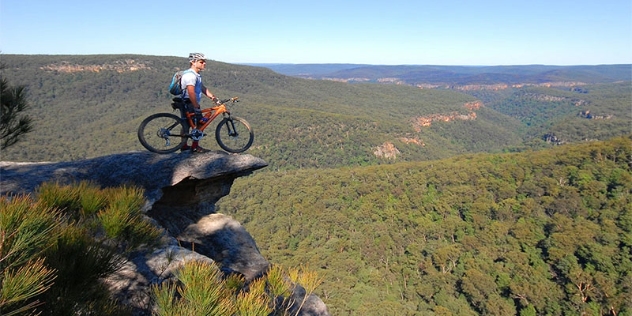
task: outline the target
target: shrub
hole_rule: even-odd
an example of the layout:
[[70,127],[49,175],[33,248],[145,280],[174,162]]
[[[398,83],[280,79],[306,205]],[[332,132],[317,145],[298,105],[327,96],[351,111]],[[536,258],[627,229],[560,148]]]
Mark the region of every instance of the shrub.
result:
[[175,274],[175,279],[152,287],[152,294],[156,309],[156,314],[161,316],[180,315],[235,315],[248,316],[289,315],[291,310],[295,310],[297,315],[305,300],[298,302],[292,301],[291,296],[296,281],[306,282],[306,299],[321,282],[316,274],[302,269],[291,269],[287,271],[278,266],[272,266],[266,275],[247,283],[240,277],[236,275],[223,276],[216,264],[199,261],[191,261],[184,264]]
[[42,303],[33,299],[50,288],[55,277],[55,271],[45,265],[41,255],[60,224],[58,212],[33,202],[29,196],[19,196],[10,200],[4,197],[0,197],[0,315],[15,315],[27,312]]
[[38,191],[38,196],[43,205],[60,209],[69,222],[79,222],[88,229],[90,234],[125,251],[144,246],[155,246],[162,232],[144,218],[141,209],[144,203],[143,190],[132,187],[125,187],[101,189],[89,182],[81,182],[73,185],[62,185],[51,183],[43,184]]
[[0,197],[0,315],[16,315],[30,312],[41,315],[124,315],[131,314],[127,308],[119,306],[111,299],[106,287],[100,280],[119,269],[125,260],[125,254],[140,247],[157,245],[162,231],[152,225],[142,216],[141,207],[144,202],[142,190],[129,187],[102,189],[88,182],[69,185],[45,183],[37,190],[37,202],[27,195],[10,198]]

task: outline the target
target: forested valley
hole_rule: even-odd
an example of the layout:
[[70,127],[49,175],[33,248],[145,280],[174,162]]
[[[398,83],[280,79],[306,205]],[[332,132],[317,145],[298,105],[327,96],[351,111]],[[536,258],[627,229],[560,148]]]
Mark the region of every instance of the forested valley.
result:
[[393,165],[261,173],[236,181],[229,196],[219,203],[219,210],[240,220],[253,235],[265,256],[284,264],[306,264],[325,278],[320,294],[335,315],[627,315],[632,313],[632,175],[631,171],[632,141],[628,136],[609,141],[563,146],[538,152],[466,155],[435,161],[398,163]]
[[[229,195],[218,202],[219,212],[229,214],[245,225],[268,260],[289,266],[306,265],[325,280],[317,292],[334,315],[632,315],[632,145],[632,86],[630,81],[587,82],[579,86],[555,85],[517,85],[504,89],[465,90],[394,84],[354,83],[294,78],[264,68],[210,61],[202,80],[219,97],[241,97],[233,112],[249,121],[255,130],[255,144],[246,153],[265,159],[270,166],[250,176],[236,180]],[[139,123],[150,114],[171,111],[168,85],[174,72],[187,66],[186,58],[131,55],[50,56],[2,55],[3,75],[13,85],[26,85],[35,129],[21,142],[0,152],[0,161],[56,161],[75,160],[143,149],[135,136]],[[587,78],[591,74],[574,72],[563,80]]]

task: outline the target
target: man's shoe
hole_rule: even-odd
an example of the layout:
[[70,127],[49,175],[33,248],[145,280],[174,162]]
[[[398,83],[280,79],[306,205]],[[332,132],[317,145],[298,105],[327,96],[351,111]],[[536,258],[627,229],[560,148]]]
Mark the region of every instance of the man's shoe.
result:
[[180,150],[181,152],[188,151],[192,148],[186,144],[184,145],[180,148]]
[[192,152],[197,153],[204,153],[209,152],[208,150],[198,147],[191,149]]

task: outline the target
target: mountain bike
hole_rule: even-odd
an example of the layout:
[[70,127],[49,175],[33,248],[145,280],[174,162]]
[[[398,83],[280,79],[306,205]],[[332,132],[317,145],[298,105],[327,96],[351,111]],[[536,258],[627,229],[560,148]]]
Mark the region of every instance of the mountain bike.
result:
[[198,121],[195,114],[186,110],[186,105],[181,98],[173,98],[172,109],[181,111],[179,116],[169,113],[158,113],[151,115],[143,120],[138,129],[138,137],[141,144],[150,151],[161,154],[172,153],[182,148],[189,140],[198,141],[198,147],[204,150],[209,150],[210,138],[205,131],[215,119],[222,115],[223,118],[219,122],[215,130],[215,140],[222,149],[231,153],[240,153],[245,151],[252,145],[254,138],[254,133],[248,122],[243,118],[232,116],[228,106],[238,102],[238,96],[229,99],[221,100],[215,106],[201,110],[202,114],[202,119]]

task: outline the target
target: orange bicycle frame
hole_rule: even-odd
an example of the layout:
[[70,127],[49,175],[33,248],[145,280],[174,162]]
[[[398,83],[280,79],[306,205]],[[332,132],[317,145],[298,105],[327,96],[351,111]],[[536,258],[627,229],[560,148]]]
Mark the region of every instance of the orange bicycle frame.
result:
[[225,104],[221,104],[210,108],[202,109],[201,112],[203,115],[203,117],[209,119],[202,126],[196,127],[193,120],[195,113],[189,112],[187,110],[186,115],[187,121],[189,125],[192,129],[196,128],[201,131],[202,131],[214,120],[220,115],[226,113],[230,113],[227,108]]

